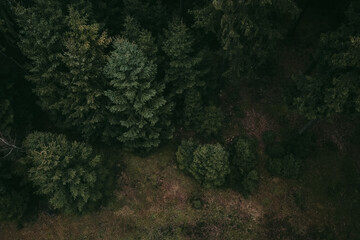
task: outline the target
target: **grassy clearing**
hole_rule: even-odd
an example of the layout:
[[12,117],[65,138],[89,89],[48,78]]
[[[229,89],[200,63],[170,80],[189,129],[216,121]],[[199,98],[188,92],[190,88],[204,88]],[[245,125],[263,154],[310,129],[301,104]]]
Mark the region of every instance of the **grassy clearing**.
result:
[[125,165],[125,171],[120,174],[114,198],[107,207],[100,211],[82,217],[52,216],[41,214],[36,222],[27,224],[24,228],[17,230],[15,225],[11,224],[1,225],[0,235],[2,240],[29,239],[259,239],[258,221],[259,217],[250,200],[243,199],[241,195],[230,190],[204,190],[192,179],[178,170],[174,161],[175,146],[171,145],[146,158],[142,158],[127,154],[112,153],[113,161]]
[[128,154],[121,154],[115,151],[110,154],[112,161],[123,165],[124,171],[119,174],[117,186],[113,198],[108,206],[97,212],[82,217],[56,216],[49,216],[44,213],[40,215],[36,222],[27,224],[24,228],[18,230],[14,224],[2,224],[0,230],[1,240],[60,239],[68,240],[77,239],[202,239],[305,239],[313,228],[324,229],[328,226],[332,226],[345,218],[348,223],[352,221],[346,216],[352,209],[347,201],[341,202],[341,194],[334,194],[345,182],[345,176],[340,165],[339,155],[328,151],[319,152],[309,159],[306,171],[299,180],[287,180],[271,177],[263,168],[259,190],[249,198],[245,198],[238,193],[228,189],[204,189],[190,177],[186,176],[177,168],[174,160],[175,146],[171,144],[148,157],[143,158]]

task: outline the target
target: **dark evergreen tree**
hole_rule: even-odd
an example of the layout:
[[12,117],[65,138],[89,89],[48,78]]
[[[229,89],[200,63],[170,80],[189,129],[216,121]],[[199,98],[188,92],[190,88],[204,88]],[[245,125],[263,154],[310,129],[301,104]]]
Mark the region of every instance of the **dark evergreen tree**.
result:
[[201,58],[195,54],[193,49],[194,39],[185,24],[178,19],[176,19],[169,23],[169,27],[165,32],[165,40],[162,48],[167,58],[165,69],[165,81],[167,85],[167,90],[169,98],[179,95],[181,96],[185,90],[190,89],[196,86],[202,85],[200,78],[200,72],[197,68],[201,60]]
[[195,26],[203,28],[208,32],[213,32],[217,37],[222,46],[227,58],[229,67],[225,75],[230,79],[247,78],[256,76],[258,72],[269,60],[272,57],[277,45],[287,31],[284,25],[284,19],[294,17],[300,12],[293,0],[273,0],[265,1],[261,0],[249,1],[225,0],[220,0],[210,1],[202,8],[192,11],[195,18]]
[[294,102],[299,112],[309,119],[319,119],[330,118],[335,114],[339,113],[352,114],[360,112],[360,31],[359,27],[360,23],[360,2],[354,1],[350,6],[347,12],[347,22],[335,31],[325,34],[321,38],[317,54],[317,60],[318,66],[313,76],[306,76],[302,75],[297,78],[298,89],[300,93],[298,97],[296,97]]
[[169,118],[171,107],[166,101],[163,96],[164,84],[155,82],[156,66],[152,61],[149,61],[139,49],[137,45],[126,40],[119,39],[114,42],[114,50],[111,54],[105,69],[105,74],[110,80],[111,88],[104,93],[110,100],[109,109],[112,115],[109,121],[112,126],[105,137],[110,138],[116,137],[121,142],[128,148],[133,149],[138,149],[149,150],[159,145],[162,139],[168,139],[172,137],[173,130]]
[[19,24],[22,28],[20,32],[22,36],[19,45],[24,55],[29,59],[27,79],[33,83],[35,93],[38,97],[40,106],[54,118],[61,126],[72,127],[81,132],[86,138],[99,131],[99,126],[104,122],[101,109],[103,92],[107,85],[102,73],[102,69],[105,64],[105,49],[110,41],[97,23],[92,23],[86,15],[89,10],[87,2],[81,1],[73,5],[67,5],[63,2],[36,0],[33,6],[26,8],[19,5],[16,9]]
[[65,51],[61,55],[61,59],[67,69],[64,73],[64,76],[59,79],[62,86],[66,87],[66,96],[58,100],[58,105],[62,112],[62,115],[66,117],[66,124],[80,129],[83,135],[87,137],[95,135],[100,135],[101,128],[106,120],[104,113],[104,91],[107,86],[107,82],[103,73],[102,69],[106,62],[105,50],[111,41],[107,36],[106,32],[101,31],[99,24],[94,23],[90,24],[86,16],[82,16],[76,9],[69,7],[69,12],[66,21],[69,30],[64,34],[65,38],[63,43],[65,47]]
[[21,38],[19,44],[19,46],[23,53],[29,60],[27,67],[28,72],[27,79],[34,84],[34,93],[38,96],[40,106],[45,110],[51,112],[58,118],[61,111],[57,105],[59,100],[65,97],[67,93],[60,83],[61,74],[64,67],[61,60],[61,53],[65,50],[62,44],[62,35],[66,29],[64,21],[66,15],[62,12],[60,4],[56,1],[46,1],[36,0],[34,6],[27,8],[21,6],[17,6],[16,10],[18,25],[21,26],[20,34]]
[[195,89],[190,89],[185,92],[184,106],[184,112],[183,116],[184,120],[184,124],[187,128],[198,129],[201,125],[203,113],[204,109],[203,108],[202,98],[200,92]]
[[124,30],[122,33],[123,37],[127,39],[129,41],[135,43],[148,59],[151,60],[155,63],[157,63],[157,58],[158,48],[155,42],[155,39],[152,35],[150,31],[141,28],[138,22],[133,18],[129,16],[125,18],[124,26]]

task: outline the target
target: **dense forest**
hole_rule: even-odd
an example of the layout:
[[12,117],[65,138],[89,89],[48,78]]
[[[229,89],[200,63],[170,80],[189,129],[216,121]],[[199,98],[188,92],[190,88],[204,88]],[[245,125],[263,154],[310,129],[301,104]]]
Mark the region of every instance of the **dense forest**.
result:
[[0,0],[0,240],[31,239],[164,239],[357,240],[360,236],[360,0],[186,0]]

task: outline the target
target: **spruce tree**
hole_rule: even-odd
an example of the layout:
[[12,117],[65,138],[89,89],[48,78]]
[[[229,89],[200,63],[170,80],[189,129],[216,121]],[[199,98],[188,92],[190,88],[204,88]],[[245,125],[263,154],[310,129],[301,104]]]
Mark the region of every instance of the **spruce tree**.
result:
[[285,19],[289,17],[293,18],[298,15],[299,11],[294,0],[270,0],[266,1],[260,0],[249,1],[227,0],[216,0],[210,1],[202,8],[192,11],[195,19],[195,26],[203,29],[207,32],[211,32],[215,34],[225,53],[226,58],[228,61],[228,69],[224,75],[230,79],[236,79],[240,77],[247,78],[258,76],[258,71],[268,63],[274,52],[278,43],[284,36],[286,32]]
[[106,75],[110,80],[111,87],[105,93],[110,102],[109,109],[112,115],[109,121],[112,126],[105,137],[115,137],[128,148],[133,149],[141,149],[146,151],[158,146],[163,138],[171,138],[173,132],[169,118],[171,107],[166,101],[163,96],[164,84],[155,82],[156,67],[154,63],[146,58],[137,45],[126,40],[122,39],[118,39],[113,43],[114,50],[109,57],[108,62],[104,70]]
[[66,119],[66,123],[80,129],[83,135],[87,137],[98,134],[105,120],[104,118],[103,95],[107,82],[103,74],[102,69],[106,62],[106,58],[105,51],[111,40],[107,36],[106,32],[101,31],[99,24],[96,23],[90,24],[86,16],[82,16],[76,9],[69,7],[69,14],[66,19],[69,30],[65,33],[65,41],[64,39],[65,52],[61,55],[61,59],[67,69],[61,79],[61,84],[67,88],[67,93],[65,97],[59,100],[58,105]]
[[360,3],[355,1],[350,6],[348,11],[346,12],[347,20],[339,29],[322,35],[316,57],[318,65],[314,75],[310,76],[306,75],[301,75],[296,78],[299,95],[295,98],[294,103],[300,113],[309,119],[327,119],[336,114],[342,113],[347,114],[358,114],[360,110],[360,32],[359,28],[360,22]]
[[133,17],[127,16],[125,19],[123,26],[124,30],[121,35],[129,41],[135,43],[148,59],[154,61],[152,62],[157,63],[157,56],[158,48],[155,42],[155,40],[150,31],[141,28],[139,24]]
[[62,41],[62,36],[67,28],[64,22],[65,15],[60,5],[57,1],[48,1],[36,0],[33,6],[27,8],[20,5],[15,9],[17,17],[18,25],[21,27],[20,32],[20,41],[18,44],[22,52],[29,60],[26,67],[28,71],[26,78],[34,85],[33,91],[39,99],[39,103],[42,109],[52,114],[56,118],[60,118],[60,110],[58,105],[58,101],[65,97],[67,93],[66,88],[62,87],[59,80],[62,76],[62,70],[64,66],[61,60],[61,53],[65,51]]
[[170,22],[168,28],[165,32],[165,39],[162,48],[166,56],[165,75],[165,80],[167,87],[168,96],[171,98],[177,95],[182,95],[185,90],[190,89],[196,86],[202,85],[200,78],[200,71],[197,69],[201,60],[201,58],[195,54],[193,47],[194,43],[194,39],[186,25],[176,18],[174,21]]
[[101,108],[103,99],[103,93],[107,84],[102,73],[102,69],[106,62],[105,51],[110,41],[105,32],[101,30],[99,24],[91,22],[88,18],[89,4],[83,0],[70,5],[65,2],[36,0],[31,7],[18,6],[16,10],[21,36],[19,46],[23,53],[29,60],[27,67],[28,72],[27,79],[33,83],[35,93],[38,97],[40,105],[60,126],[77,130],[87,137],[95,134],[104,120]]

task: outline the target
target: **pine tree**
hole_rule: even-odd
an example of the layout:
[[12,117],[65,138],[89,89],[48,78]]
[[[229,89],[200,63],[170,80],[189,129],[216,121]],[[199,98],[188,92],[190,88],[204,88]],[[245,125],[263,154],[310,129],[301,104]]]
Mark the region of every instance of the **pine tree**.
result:
[[46,197],[51,208],[60,210],[66,213],[80,213],[86,210],[92,209],[103,196],[103,192],[104,182],[107,176],[107,172],[103,167],[100,155],[94,155],[91,147],[79,142],[69,142],[65,136],[48,133],[35,132],[27,136],[24,142],[24,146],[26,150],[26,157],[22,160],[28,171],[28,177],[30,181],[37,189],[38,194]]
[[273,54],[280,39],[282,39],[287,30],[284,24],[284,18],[289,16],[294,17],[298,15],[299,10],[293,0],[259,0],[249,1],[227,0],[215,0],[210,2],[202,8],[192,11],[195,19],[195,26],[205,29],[205,31],[214,33],[217,37],[224,51],[229,66],[225,76],[230,79],[236,79],[241,76],[247,78],[256,76],[261,68],[265,66]]
[[110,100],[109,109],[113,116],[109,121],[114,129],[108,132],[106,137],[112,137],[116,136],[118,140],[124,144],[127,148],[147,150],[159,146],[162,138],[171,138],[173,131],[168,116],[172,107],[166,101],[163,96],[164,84],[155,82],[156,67],[153,62],[148,60],[135,44],[123,39],[118,39],[113,43],[114,49],[109,58],[105,70],[105,74],[110,80],[111,88],[104,93]]
[[99,128],[104,124],[104,120],[103,95],[107,82],[103,74],[102,69],[106,62],[105,50],[111,41],[107,36],[106,32],[101,31],[99,24],[90,24],[86,16],[81,16],[80,12],[71,7],[69,7],[69,14],[66,19],[69,30],[65,34],[64,46],[66,51],[61,55],[61,59],[67,69],[61,81],[62,86],[66,86],[67,90],[66,97],[62,98],[58,103],[63,115],[66,116],[66,123],[80,129],[83,135],[88,137],[99,133]]
[[19,24],[22,28],[20,32],[22,37],[19,45],[24,55],[29,59],[27,79],[33,83],[35,93],[38,97],[41,108],[49,113],[58,124],[68,128],[72,127],[88,137],[99,131],[99,126],[103,122],[101,104],[104,90],[107,84],[102,74],[102,69],[106,62],[105,51],[110,41],[97,23],[91,23],[85,13],[89,11],[89,3],[82,1],[72,5],[64,4],[67,2],[36,0],[34,6],[27,8],[18,5],[16,9]]
[[347,12],[347,21],[336,31],[325,34],[321,37],[320,44],[316,55],[318,66],[313,76],[307,76],[301,75],[296,79],[299,92],[299,96],[295,98],[294,102],[299,112],[309,119],[323,119],[330,118],[334,115],[339,113],[352,114],[360,112],[360,32],[359,28],[360,22],[360,3],[355,1],[350,6]]
[[158,48],[152,35],[150,31],[141,28],[139,24],[133,17],[128,16],[125,18],[124,25],[124,30],[121,35],[129,41],[135,43],[148,59],[154,61],[152,62],[157,63],[157,56]]
[[185,24],[178,19],[173,20],[175,21],[170,22],[168,28],[165,32],[165,40],[162,48],[167,58],[166,62],[168,63],[165,67],[165,80],[169,97],[170,99],[176,95],[182,95],[185,90],[201,85],[200,76],[200,72],[197,68],[202,59],[194,53],[193,44],[194,46],[194,39]]
[[60,110],[57,105],[58,101],[66,96],[67,92],[61,85],[59,81],[64,66],[61,60],[61,53],[65,51],[62,41],[62,36],[67,28],[64,22],[65,15],[60,5],[57,1],[48,1],[36,0],[34,6],[28,8],[18,5],[16,11],[18,25],[21,26],[20,33],[20,39],[19,46],[23,53],[29,60],[27,67],[28,72],[27,79],[34,84],[34,93],[38,96],[40,106],[45,110],[51,113],[57,118],[60,118]]

